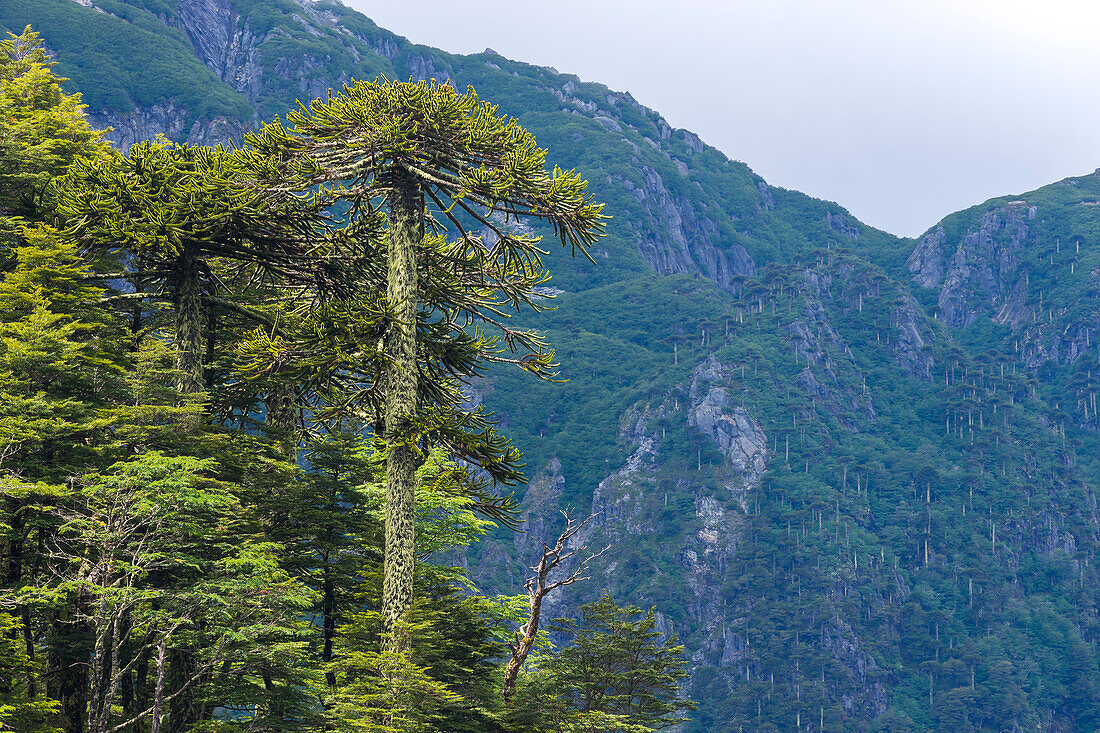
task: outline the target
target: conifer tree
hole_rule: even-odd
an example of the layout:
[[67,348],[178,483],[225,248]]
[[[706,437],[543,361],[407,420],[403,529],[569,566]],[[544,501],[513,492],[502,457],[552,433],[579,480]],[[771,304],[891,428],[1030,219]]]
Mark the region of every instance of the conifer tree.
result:
[[[93,158],[106,155],[109,149],[101,131],[93,130],[84,117],[80,94],[64,94],[61,85],[66,79],[54,75],[51,69],[54,65],[42,47],[39,36],[29,26],[18,36],[9,33],[7,39],[0,41],[0,131],[0,215],[18,217],[25,221],[40,221],[41,212],[50,208],[49,181],[64,172],[68,165],[78,158]],[[9,222],[7,231],[10,236],[14,231]]]
[[[258,152],[293,156],[314,168],[309,185],[340,181],[332,189],[346,205],[350,223],[372,218],[380,205],[387,213],[383,253],[387,324],[374,402],[380,412],[375,434],[384,440],[387,465],[385,578],[382,614],[388,633],[397,627],[411,603],[414,537],[415,474],[432,432],[458,454],[499,479],[517,480],[517,454],[495,439],[482,416],[463,413],[453,381],[474,375],[485,361],[509,361],[543,378],[553,375],[553,353],[536,333],[510,328],[505,321],[507,308],[533,307],[533,288],[548,279],[540,261],[539,237],[507,226],[510,219],[547,222],[566,245],[583,253],[602,233],[605,217],[574,171],[545,171],[546,153],[515,119],[503,117],[471,89],[464,94],[434,82],[398,83],[383,79],[346,86],[341,94],[288,114],[289,129],[276,122],[248,140]],[[393,637],[394,649],[405,648],[408,639]],[[498,331],[487,336],[485,326]]]
[[600,598],[581,607],[579,619],[557,619],[552,628],[571,642],[544,663],[543,671],[549,692],[566,703],[565,719],[574,718],[581,727],[603,719],[603,727],[596,725],[590,730],[658,730],[685,721],[682,713],[695,708],[694,704],[682,696],[679,686],[687,676],[683,648],[674,637],[666,639],[656,628],[656,615],[653,609],[645,613],[635,606],[618,606],[606,591]]
[[265,170],[244,166],[239,155],[221,147],[175,145],[163,139],[132,146],[127,155],[78,163],[64,179],[58,209],[67,224],[66,233],[80,243],[102,267],[119,270],[111,275],[130,282],[130,292],[117,295],[119,299],[160,303],[171,311],[181,393],[203,392],[207,386],[204,359],[212,314],[223,311],[252,325],[271,322],[262,305],[277,295],[301,295],[303,290],[335,286],[323,236],[318,236],[324,202],[318,196],[262,192],[256,180]]

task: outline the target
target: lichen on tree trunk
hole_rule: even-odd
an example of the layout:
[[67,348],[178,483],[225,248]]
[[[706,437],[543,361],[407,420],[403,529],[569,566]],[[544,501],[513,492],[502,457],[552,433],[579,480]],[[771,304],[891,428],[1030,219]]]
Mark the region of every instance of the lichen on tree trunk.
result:
[[390,222],[388,252],[387,297],[393,318],[386,342],[385,391],[385,437],[389,446],[386,462],[385,514],[385,547],[383,597],[383,622],[387,648],[399,652],[407,649],[409,640],[402,623],[411,604],[415,556],[414,552],[415,474],[419,461],[414,447],[418,381],[416,330],[418,295],[416,251],[423,237],[424,198],[417,181],[405,172],[394,172],[390,197]]
[[197,253],[193,247],[185,245],[176,264],[176,305],[175,342],[177,353],[177,367],[180,373],[178,390],[185,395],[204,390],[203,351],[203,309],[201,287],[201,275]]
[[295,394],[290,386],[283,384],[274,384],[265,399],[266,414],[265,421],[269,437],[278,441],[283,453],[291,464],[297,463],[297,438],[296,431],[298,423],[298,414]]

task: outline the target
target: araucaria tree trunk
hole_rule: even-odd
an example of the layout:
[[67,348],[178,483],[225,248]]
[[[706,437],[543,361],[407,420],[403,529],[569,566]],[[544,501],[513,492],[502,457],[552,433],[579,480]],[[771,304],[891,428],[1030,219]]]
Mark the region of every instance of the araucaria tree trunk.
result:
[[[387,323],[382,353],[349,359],[333,355],[325,369],[347,381],[347,406],[355,402],[385,416],[375,433],[387,444],[385,555],[382,611],[388,651],[402,651],[410,646],[405,618],[413,596],[415,472],[425,450],[439,450],[479,470],[463,488],[502,523],[510,523],[512,501],[494,495],[482,480],[509,485],[523,481],[521,457],[480,409],[463,408],[459,386],[490,363],[509,363],[544,379],[555,376],[554,353],[537,332],[505,325],[507,310],[545,309],[535,288],[546,280],[539,237],[511,221],[544,221],[571,251],[584,253],[603,233],[606,218],[575,171],[545,170],[546,153],[515,119],[500,114],[471,89],[461,95],[449,84],[382,81],[348,84],[342,93],[287,113],[291,129],[274,122],[247,140],[261,156],[282,156],[291,150],[307,177],[296,184],[302,193],[317,186],[348,206],[347,240],[387,246]],[[380,262],[370,259],[355,297],[375,298]],[[385,195],[390,221],[379,222],[371,202]],[[432,319],[430,327],[417,332],[416,318],[421,309]],[[364,336],[376,344],[376,326],[363,323]],[[431,208],[431,236],[426,239],[426,202]],[[362,251],[373,257],[379,247],[370,245]],[[426,286],[417,286],[417,263]],[[425,412],[431,409],[431,427],[426,427]]]
[[418,303],[416,253],[423,236],[424,197],[418,182],[403,170],[393,174],[390,196],[390,234],[388,246],[387,298],[393,319],[386,343],[386,367],[385,437],[388,444],[386,466],[385,513],[385,556],[383,590],[383,622],[387,648],[403,652],[408,647],[408,636],[401,624],[411,603],[414,563],[414,527],[416,468],[419,462],[415,447],[415,429],[418,381],[416,326]]
[[182,393],[189,394],[202,391],[205,387],[203,364],[203,311],[200,264],[194,247],[185,245],[177,262],[176,313],[175,336],[177,352],[177,367],[180,372],[179,388]]

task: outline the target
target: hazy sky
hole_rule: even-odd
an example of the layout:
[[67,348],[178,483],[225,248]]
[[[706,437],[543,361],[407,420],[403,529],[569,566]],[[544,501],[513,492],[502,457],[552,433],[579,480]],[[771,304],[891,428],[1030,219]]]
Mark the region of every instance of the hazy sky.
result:
[[1092,172],[1100,163],[1100,3],[1069,0],[561,0],[343,0],[387,28],[417,42],[464,54],[491,48],[510,58],[548,66],[630,93],[643,104],[659,111],[674,126],[690,129],[734,159],[744,161],[769,182],[839,202],[865,222],[902,235],[918,235],[948,213],[997,195],[1020,193],[1068,176]]

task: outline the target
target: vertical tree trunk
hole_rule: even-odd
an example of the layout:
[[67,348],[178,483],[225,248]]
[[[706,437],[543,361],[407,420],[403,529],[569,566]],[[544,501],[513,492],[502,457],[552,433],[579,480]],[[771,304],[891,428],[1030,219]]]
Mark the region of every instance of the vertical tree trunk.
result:
[[264,400],[266,411],[265,422],[269,436],[279,441],[284,454],[290,463],[295,463],[297,459],[297,439],[296,432],[298,425],[298,413],[295,403],[295,395],[292,389],[286,385],[276,383]]
[[120,655],[122,641],[122,620],[121,615],[116,615],[112,625],[112,634],[109,673],[104,698],[104,702],[99,725],[99,733],[106,733],[114,701],[117,695],[121,677],[119,673]]
[[418,298],[416,251],[423,236],[424,201],[418,183],[406,173],[394,173],[390,202],[390,234],[388,248],[387,296],[393,319],[387,339],[385,426],[388,451],[386,464],[384,581],[383,588],[383,629],[388,649],[401,652],[408,647],[409,640],[401,625],[411,604],[414,561],[415,476],[417,457],[412,445],[417,404],[418,375],[416,329]]
[[333,657],[334,640],[336,627],[336,602],[334,582],[331,567],[329,563],[329,554],[326,550],[323,554],[324,569],[323,574],[323,642],[322,661],[325,667],[325,674],[326,682],[329,687],[336,687],[336,676],[329,667]]
[[108,647],[114,643],[110,636],[111,629],[107,622],[109,603],[107,597],[103,596],[98,601],[95,616],[94,626],[96,633],[91,667],[89,677],[89,698],[90,704],[88,729],[93,733],[100,733],[101,723],[105,708],[109,711],[109,704],[104,701],[103,688],[108,672],[106,666],[110,657]]
[[87,733],[89,654],[90,642],[94,643],[91,630],[86,622],[77,620],[87,609],[88,599],[84,591],[77,591],[54,621],[48,655],[47,697],[61,702],[57,724],[65,733]]
[[[24,539],[23,502],[9,496],[6,502],[9,528],[0,557],[6,558],[3,570],[3,588],[8,589],[20,588],[23,584],[23,567],[22,558]],[[30,628],[28,609],[20,605],[16,606],[17,611],[11,616],[21,618],[22,632],[14,631],[13,638],[21,633],[24,638],[29,657],[33,659],[33,644],[30,640],[29,632]],[[34,695],[34,673],[29,671],[27,676],[29,694]],[[12,690],[6,683],[0,690],[0,698]]]
[[180,372],[179,390],[185,394],[199,392],[204,389],[203,352],[203,315],[201,285],[198,256],[194,248],[185,246],[177,263],[175,343],[177,350],[177,367]]
[[283,730],[285,727],[284,722],[285,710],[277,688],[274,682],[273,674],[265,663],[261,670],[261,674],[268,697],[268,708],[269,716],[274,726],[278,730]]
[[[195,247],[185,245],[177,262],[175,342],[177,353],[177,368],[180,372],[178,388],[183,395],[201,392],[206,388],[204,366],[204,337],[205,325],[200,264]],[[199,720],[192,690],[170,699],[167,729],[173,733],[186,730],[189,725]],[[174,680],[188,680],[193,672],[193,658],[190,651],[172,651],[167,657],[169,684]],[[157,694],[163,696],[163,689],[159,688]],[[161,672],[158,668],[158,686]]]
[[150,731],[154,733],[160,733],[165,691],[167,644],[167,639],[163,638],[158,642],[156,667],[157,675],[154,690],[154,700]]
[[27,657],[31,662],[26,671],[26,682],[27,694],[32,697],[37,694],[37,676],[34,663],[36,652],[36,646],[32,629],[30,611],[24,608],[21,614],[23,638]]
[[168,725],[165,729],[173,733],[182,733],[201,720],[202,710],[196,698],[196,689],[192,682],[198,671],[195,653],[192,648],[171,649],[168,654],[168,685],[173,696],[168,702]]

